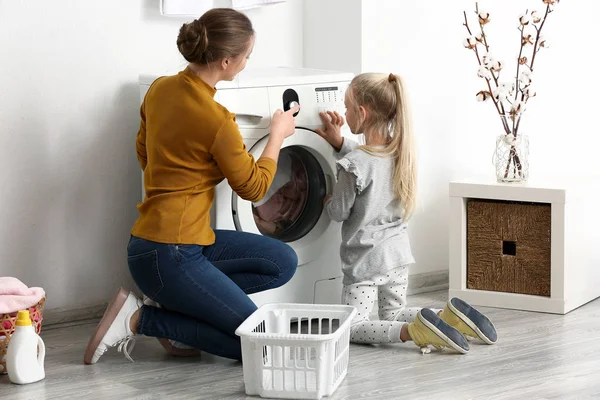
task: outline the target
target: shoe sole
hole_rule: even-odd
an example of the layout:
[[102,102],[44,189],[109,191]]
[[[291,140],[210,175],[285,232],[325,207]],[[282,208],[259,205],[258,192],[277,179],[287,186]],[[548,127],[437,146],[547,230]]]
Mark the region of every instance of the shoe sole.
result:
[[129,291],[122,288],[120,288],[107,307],[105,312],[94,333],[90,338],[84,357],[84,363],[88,365],[92,364],[92,360],[96,350],[110,327],[110,326],[125,303],[129,295]]
[[[443,321],[431,310],[427,309],[422,309],[417,315],[420,321],[451,347],[456,351],[465,354],[469,352],[469,346],[462,334],[454,328]],[[449,333],[455,331],[456,340],[454,340],[436,326],[433,321],[439,321],[441,322],[441,326],[446,329]],[[463,342],[462,346],[456,342]]]
[[489,345],[497,343],[497,332],[492,322],[483,314],[459,298],[452,298],[448,303],[449,309],[475,332],[476,332],[480,339]]

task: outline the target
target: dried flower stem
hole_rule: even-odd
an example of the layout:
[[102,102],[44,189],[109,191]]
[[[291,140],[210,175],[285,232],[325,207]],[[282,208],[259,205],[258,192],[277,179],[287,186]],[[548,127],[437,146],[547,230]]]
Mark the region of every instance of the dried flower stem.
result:
[[512,144],[510,151],[510,153],[507,164],[506,169],[504,174],[504,178],[506,179],[510,170],[511,162],[511,160],[513,164],[515,169],[515,176],[516,174],[516,170],[518,170],[520,174],[521,172],[522,174],[522,167],[519,156],[516,152],[516,147]]
[[536,27],[537,31],[536,40],[534,46],[534,53],[532,57],[531,65],[530,66],[530,70],[533,71],[534,63],[537,54],[539,50],[539,47],[538,47],[541,31],[546,21],[548,15],[552,12],[550,8],[550,5],[547,5],[546,9],[545,14],[541,22],[539,29]]
[[[524,29],[522,25],[519,29],[520,33],[520,39],[521,45],[518,58],[517,59],[517,67],[515,79],[515,88],[516,86],[515,94],[515,101],[517,101],[520,91],[523,98],[522,88],[521,90],[520,85],[519,75],[521,63],[520,61],[522,57],[523,50],[525,46],[524,42],[523,44],[524,34],[523,36]],[[516,139],[517,131],[515,131],[517,119],[521,120],[519,115],[518,119],[516,114],[513,119],[513,127],[512,132]]]
[[[548,15],[552,12],[549,3],[546,7],[544,16],[541,21],[539,29],[535,24],[532,24],[536,30],[536,37],[535,42],[533,46],[533,52],[530,65],[526,65],[532,73],[533,71],[534,65],[537,54],[540,50],[539,41],[541,36],[541,32],[546,21]],[[518,61],[517,68],[517,72],[516,79],[517,89],[515,95],[515,100],[517,100],[517,96],[521,93],[521,100],[526,104],[529,98],[528,96],[527,99],[524,92],[524,88],[520,88],[519,71],[520,64]],[[522,116],[520,116],[513,121],[513,134],[516,138],[520,124]],[[523,49],[524,48],[523,41],[523,27],[520,28],[521,34],[521,50],[519,54],[519,59],[521,58]]]
[[[497,101],[496,100],[492,94],[491,98],[495,106],[503,124],[507,134],[511,133],[506,120],[506,115],[503,108],[502,104]],[[463,11],[465,21],[463,25],[465,26],[470,36],[472,36],[472,32],[468,24],[467,16],[465,11]],[[476,55],[479,64],[481,67],[482,62],[478,51],[476,47],[473,49]],[[491,85],[490,80],[486,78],[486,81],[490,95],[493,93]],[[498,87],[498,82],[494,75],[492,70],[492,75],[495,81],[496,87]],[[486,49],[488,49],[487,40],[486,40]],[[482,30],[482,37],[484,34]]]
[[[503,104],[499,101],[499,107],[500,107],[499,111],[502,123],[504,127],[507,134],[510,133],[506,116],[506,112]],[[489,54],[489,45],[487,41],[487,36],[485,32],[484,25],[479,21],[480,28],[485,48],[487,53]],[[499,86],[499,78],[500,72],[498,72],[498,76],[496,76],[495,71],[491,70],[491,74],[497,89]],[[465,25],[470,34],[470,29],[469,29],[466,17],[466,13],[464,13],[465,19]],[[476,2],[476,12],[479,16],[478,2]],[[490,86],[490,94],[491,92],[491,88]],[[477,51],[477,49],[474,50]]]
[[[484,44],[487,53],[489,53],[489,46],[487,40],[487,36],[485,33],[484,25],[480,21],[479,23]],[[496,87],[499,87],[498,79],[499,77],[499,71],[498,73],[498,77],[496,77],[494,70],[490,71],[496,85]],[[478,4],[476,1],[476,13],[479,14],[479,11]],[[500,104],[502,109],[502,112],[505,113],[504,109],[502,104]],[[466,20],[466,12],[465,14],[465,22]],[[470,31],[467,24],[467,29]]]

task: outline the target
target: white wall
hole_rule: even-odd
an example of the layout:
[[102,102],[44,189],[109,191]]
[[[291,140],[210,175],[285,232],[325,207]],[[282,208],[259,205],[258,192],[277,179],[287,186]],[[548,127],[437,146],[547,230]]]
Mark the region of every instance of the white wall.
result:
[[304,63],[305,67],[354,72],[361,73],[362,50],[361,36],[362,32],[361,27],[362,22],[361,13],[362,0],[304,0],[304,18],[305,22],[303,31],[304,41]]
[[[363,0],[361,11],[361,71],[395,72],[405,77],[409,86],[420,153],[420,208],[411,225],[411,238],[417,264],[411,273],[421,273],[446,269],[448,264],[448,181],[474,175],[489,174],[490,181],[494,179],[491,161],[497,134],[503,133],[492,103],[476,103],[475,94],[484,87],[476,75],[477,68],[475,56],[461,46],[467,32],[463,26],[463,9],[473,18],[475,2],[470,0],[432,0],[425,2],[389,0]],[[557,171],[561,168],[580,174],[584,171],[600,172],[596,159],[600,143],[600,134],[597,121],[599,83],[596,77],[598,34],[595,19],[600,13],[600,3],[594,0],[579,0],[575,2],[562,2],[548,20],[543,32],[553,47],[540,53],[536,62],[537,98],[531,99],[520,129],[531,136],[531,177]],[[481,0],[480,5],[492,13],[493,22],[488,31],[492,52],[507,64],[506,77],[514,76],[519,43],[519,33],[516,28],[517,16],[526,9],[542,9],[542,0]],[[352,12],[342,30],[357,26]]]
[[[157,0],[107,0],[100,2],[69,0],[54,1],[32,0],[0,2],[0,159],[0,276],[16,276],[28,285],[44,287],[48,294],[47,308],[75,308],[103,303],[121,283],[130,286],[126,261],[126,247],[129,231],[137,215],[136,205],[140,196],[140,175],[135,154],[134,142],[139,122],[138,73],[180,68],[185,65],[174,44],[182,21],[159,17]],[[248,12],[257,30],[256,48],[249,65],[302,65],[302,36],[290,37],[288,32],[301,30],[302,5],[300,0],[291,0],[286,3]]]
[[[248,68],[267,66],[280,66],[301,67],[303,63],[303,7],[302,0],[287,0],[286,3],[272,5],[262,8],[248,10],[246,13],[252,21],[256,34],[255,47],[248,63]],[[177,50],[176,39],[181,25],[188,20],[161,16],[159,12],[158,0],[140,0],[142,4],[141,9],[141,17],[140,42],[143,50],[138,52],[139,58],[140,70],[144,72],[157,72],[177,70],[185,67],[186,63]],[[215,0],[218,5],[221,0]]]

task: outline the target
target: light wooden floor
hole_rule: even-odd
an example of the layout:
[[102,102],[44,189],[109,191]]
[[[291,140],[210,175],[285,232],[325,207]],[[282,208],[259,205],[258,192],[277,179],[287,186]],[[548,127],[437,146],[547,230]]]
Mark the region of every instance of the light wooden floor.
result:
[[[433,353],[424,356],[412,343],[374,347],[352,344],[348,376],[331,399],[509,399],[574,399],[600,397],[600,301],[595,301],[565,316],[492,309],[483,309],[497,325],[500,343],[490,346],[472,342],[470,354],[463,355]],[[210,356],[199,359],[179,359],[168,357],[154,339],[140,338],[133,352],[134,365],[128,361],[113,349],[94,366],[83,366],[82,361],[83,352],[94,325],[47,329],[43,334],[47,349],[46,367],[47,377],[43,382],[21,387],[10,384],[5,376],[0,378],[0,399],[148,399],[246,399],[244,392],[241,364]],[[446,297],[446,291],[409,297],[409,305],[440,307]]]

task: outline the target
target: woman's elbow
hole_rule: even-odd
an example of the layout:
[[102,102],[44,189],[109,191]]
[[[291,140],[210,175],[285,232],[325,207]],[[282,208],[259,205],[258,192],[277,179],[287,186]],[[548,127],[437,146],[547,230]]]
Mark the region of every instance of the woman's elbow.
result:
[[252,202],[258,202],[266,196],[269,186],[266,182],[261,183],[253,185],[245,185],[241,187],[235,188],[234,189],[238,196],[244,200]]
[[244,200],[251,202],[257,202],[263,199],[265,195],[266,194],[259,194],[261,193],[255,194],[257,193],[243,194],[237,194]]

